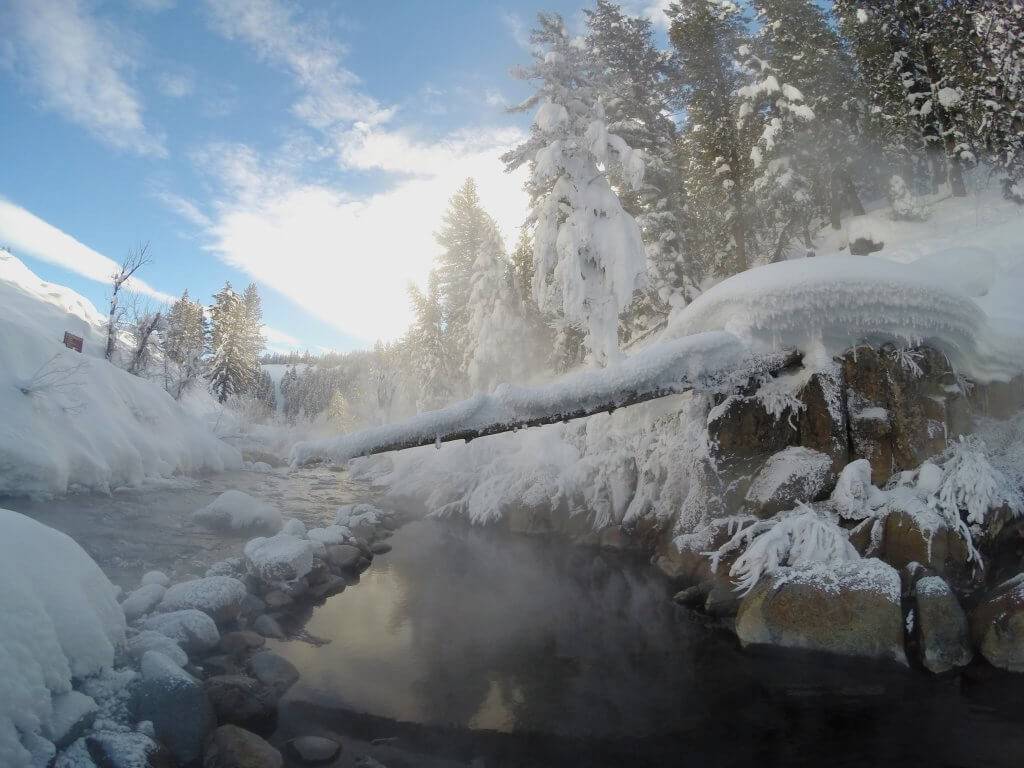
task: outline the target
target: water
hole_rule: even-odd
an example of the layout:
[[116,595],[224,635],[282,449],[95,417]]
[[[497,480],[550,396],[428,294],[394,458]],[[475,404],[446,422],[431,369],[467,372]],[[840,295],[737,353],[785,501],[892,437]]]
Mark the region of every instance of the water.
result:
[[966,675],[938,679],[918,670],[800,654],[741,651],[733,635],[670,603],[665,585],[649,566],[558,544],[424,520],[403,527],[391,540],[395,550],[376,561],[360,582],[313,611],[304,629],[316,642],[290,641],[273,645],[299,668],[303,677],[284,700],[280,738],[310,730],[364,741],[393,737],[401,748],[386,765],[427,765],[429,759],[488,765],[864,765],[1020,765],[1024,754],[1024,678],[996,674],[981,665]]

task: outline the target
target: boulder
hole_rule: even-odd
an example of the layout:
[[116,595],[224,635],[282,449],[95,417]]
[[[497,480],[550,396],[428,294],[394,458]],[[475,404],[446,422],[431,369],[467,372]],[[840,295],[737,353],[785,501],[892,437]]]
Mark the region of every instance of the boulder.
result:
[[880,557],[895,568],[901,569],[911,563],[916,562],[953,583],[966,586],[970,581],[973,570],[969,557],[969,544],[958,531],[950,528],[938,515],[922,509],[915,514],[902,509],[895,509],[886,516],[884,523],[884,535]]
[[325,560],[334,568],[345,570],[354,569],[363,555],[361,550],[356,546],[349,544],[333,544],[325,546]]
[[270,538],[260,537],[251,540],[244,546],[244,558],[247,572],[261,581],[268,584],[276,582],[296,580],[306,575],[312,568],[314,556],[322,545],[291,535],[280,533]]
[[283,759],[280,752],[259,736],[234,725],[222,725],[212,732],[206,742],[203,757],[203,768],[283,768]]
[[848,420],[840,367],[834,364],[829,370],[813,373],[796,397],[804,406],[798,417],[799,445],[828,455],[832,460],[832,471],[837,472],[849,462],[848,439]]
[[1015,672],[1024,672],[1024,574],[1004,585],[987,599],[980,603],[971,614],[970,623],[971,638],[976,648],[993,666]]
[[215,647],[219,641],[220,636],[215,622],[210,616],[196,609],[185,609],[168,613],[154,614],[143,621],[140,628],[157,632],[170,638],[180,645],[188,654],[203,653]]
[[253,650],[261,648],[265,643],[264,637],[257,633],[252,631],[241,630],[226,633],[221,636],[219,646],[224,653],[234,656],[243,655]]
[[121,605],[127,622],[132,622],[140,617],[153,611],[165,596],[166,588],[160,584],[150,583],[142,586],[127,595]]
[[140,732],[100,731],[91,734],[85,738],[85,747],[96,768],[177,768],[176,762],[169,749],[149,736]]
[[388,553],[392,550],[392,546],[384,542],[375,542],[370,547],[371,553],[374,555],[383,555]]
[[54,744],[57,750],[64,749],[90,729],[96,718],[98,708],[94,699],[80,692],[72,690],[52,698],[52,713],[47,726],[42,734]]
[[184,667],[189,661],[187,653],[173,640],[162,633],[150,630],[144,630],[127,640],[126,651],[132,658],[140,660],[146,652],[152,650],[160,652],[180,666]]
[[210,576],[180,583],[168,588],[160,604],[160,610],[167,612],[192,608],[203,612],[210,616],[220,625],[234,620],[240,613],[242,602],[247,592],[244,584],[237,579],[229,576]]
[[828,495],[836,481],[832,458],[827,454],[806,447],[792,446],[770,456],[749,485],[745,499],[754,512],[762,517],[769,517],[781,511],[793,509],[801,502],[807,503],[819,500]]
[[676,603],[685,607],[694,608],[702,605],[705,600],[705,595],[703,590],[698,586],[690,586],[674,594],[672,599]]
[[938,674],[967,665],[974,656],[970,644],[967,618],[948,584],[939,576],[926,576],[916,580],[915,591],[916,625],[921,649],[922,663],[929,671]]
[[776,573],[763,577],[741,601],[736,621],[737,634],[744,645],[761,644],[804,649],[841,655],[893,660],[906,665],[903,619],[900,601],[900,578],[895,570],[879,560],[865,559],[828,567],[779,569]]
[[215,725],[212,709],[201,684],[164,655],[156,651],[149,651],[142,658],[142,679],[136,691],[136,712],[138,719],[150,721],[153,725],[157,738],[167,746],[177,761],[185,765],[200,757],[204,738]]
[[252,677],[238,674],[215,675],[204,681],[203,687],[216,715],[218,724],[233,724],[248,729],[261,732],[272,730],[277,714],[276,704],[278,697],[275,692]]
[[248,666],[250,673],[263,684],[274,691],[280,698],[300,677],[299,672],[292,663],[277,654],[269,651],[265,651],[254,655],[249,659]]
[[778,414],[771,414],[761,401],[754,397],[732,395],[711,410],[707,422],[708,433],[716,456],[725,459],[749,459],[777,452],[796,442],[797,434],[794,408],[787,406]]
[[262,614],[253,622],[252,626],[253,630],[266,638],[279,639],[285,639],[285,634],[276,619],[268,614]]
[[153,570],[144,574],[141,580],[141,584],[144,585],[155,584],[166,587],[170,584],[170,579],[164,572]]
[[287,750],[294,758],[306,765],[319,765],[332,762],[340,753],[343,745],[332,739],[316,736],[302,736],[291,740],[287,744]]

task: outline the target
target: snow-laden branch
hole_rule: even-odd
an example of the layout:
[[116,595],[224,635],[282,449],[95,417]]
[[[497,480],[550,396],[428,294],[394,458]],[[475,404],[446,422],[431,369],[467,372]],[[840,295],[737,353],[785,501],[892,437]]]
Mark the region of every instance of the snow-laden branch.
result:
[[779,353],[762,356],[753,355],[747,346],[731,333],[716,330],[650,346],[607,367],[578,372],[538,387],[502,385],[491,394],[482,394],[437,411],[423,413],[401,423],[363,430],[352,434],[296,444],[291,452],[292,465],[302,465],[321,460],[343,463],[351,458],[456,440],[469,440],[489,435],[575,419],[691,390],[707,392],[727,391],[746,384],[751,377],[779,370],[794,359],[793,354]]

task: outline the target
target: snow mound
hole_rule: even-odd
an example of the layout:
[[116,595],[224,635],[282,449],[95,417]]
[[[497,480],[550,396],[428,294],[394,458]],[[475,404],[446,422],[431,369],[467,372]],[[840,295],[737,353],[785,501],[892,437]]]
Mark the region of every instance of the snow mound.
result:
[[184,609],[167,613],[154,614],[143,621],[138,628],[159,633],[171,639],[187,652],[206,651],[219,643],[220,635],[214,620],[205,613],[196,609]]
[[273,537],[261,537],[250,540],[244,547],[244,555],[248,572],[267,583],[278,581],[289,581],[303,577],[312,569],[314,555],[318,549],[317,543],[286,534],[280,533]]
[[352,536],[351,530],[347,527],[335,524],[321,528],[313,528],[308,531],[308,539],[312,541],[318,542],[324,545],[343,544],[351,540]]
[[235,489],[231,489],[224,492],[210,504],[194,512],[192,516],[195,521],[213,528],[239,530],[250,528],[264,528],[271,531],[277,531],[282,526],[282,519],[278,510],[274,506]]
[[[72,489],[109,491],[120,486],[137,486],[148,478],[206,470],[219,471],[242,466],[239,452],[216,438],[206,426],[184,410],[157,384],[131,375],[103,359],[104,341],[101,316],[87,301],[70,290],[41,281],[15,257],[0,250],[0,414],[0,495],[60,495]],[[61,342],[65,330],[84,337],[84,354],[66,349]]]
[[91,558],[70,537],[16,513],[0,508],[0,617],[0,765],[16,768],[33,765],[28,743],[36,744],[40,732],[59,732],[62,718],[67,713],[53,702],[72,691],[72,680],[96,674],[113,664],[115,646],[123,640],[125,632],[124,616],[116,601],[116,590]]
[[[917,344],[928,344],[944,352],[956,368],[977,381],[1007,380],[1024,371],[1024,317],[1019,310],[1007,317],[1005,304],[987,295],[984,308],[955,283],[949,270],[932,270],[912,264],[901,264],[876,258],[836,255],[785,261],[752,269],[727,279],[704,293],[673,317],[662,338],[662,343],[697,334],[725,330],[748,342],[756,352],[789,348],[809,349],[824,346],[829,351],[837,354],[861,341],[897,340]],[[1024,287],[1019,276],[1010,282],[1017,289]]]
[[215,618],[233,618],[237,613],[247,593],[243,582],[229,576],[210,576],[180,583],[168,588],[159,606],[160,610],[168,612],[192,608],[199,610]]

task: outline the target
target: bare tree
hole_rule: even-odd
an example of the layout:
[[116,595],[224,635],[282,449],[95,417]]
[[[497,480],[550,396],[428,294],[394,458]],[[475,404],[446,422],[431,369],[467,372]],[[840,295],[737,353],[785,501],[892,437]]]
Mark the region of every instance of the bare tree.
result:
[[149,252],[149,242],[138,245],[129,252],[121,263],[118,270],[111,276],[112,282],[112,289],[109,312],[107,340],[105,356],[108,361],[112,358],[115,348],[118,323],[120,317],[119,304],[122,286],[141,268],[152,261]]
[[130,363],[127,370],[134,375],[140,375],[145,369],[149,358],[151,337],[160,325],[163,315],[162,311],[144,311],[138,315],[134,324],[135,330],[135,345]]
[[27,379],[17,385],[22,394],[31,397],[49,397],[67,413],[79,413],[84,407],[78,393],[83,385],[81,374],[87,364],[86,359],[75,356],[69,357],[58,352],[46,361]]

